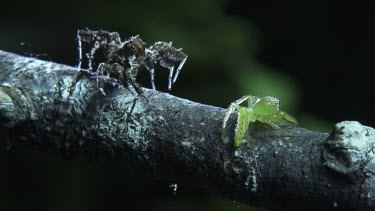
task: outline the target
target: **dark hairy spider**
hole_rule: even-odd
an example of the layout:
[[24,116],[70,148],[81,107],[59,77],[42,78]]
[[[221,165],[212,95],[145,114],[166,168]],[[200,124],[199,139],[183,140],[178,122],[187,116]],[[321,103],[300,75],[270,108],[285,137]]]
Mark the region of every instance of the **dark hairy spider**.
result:
[[[181,49],[177,49],[173,47],[171,42],[158,42],[146,49],[146,43],[141,40],[139,35],[130,37],[127,41],[122,42],[120,36],[117,32],[99,31],[94,31],[87,29],[85,30],[78,30],[77,34],[79,55],[78,71],[81,71],[82,55],[82,42],[93,43],[94,45],[91,49],[90,53],[86,54],[89,60],[89,70],[97,73],[97,86],[104,96],[105,95],[104,88],[106,80],[110,77],[119,81],[125,88],[129,89],[129,85],[130,83],[138,94],[143,96],[143,92],[140,86],[136,80],[136,78],[141,67],[145,68],[150,72],[152,88],[155,90],[154,77],[155,65],[158,61],[161,66],[169,69],[169,78],[168,89],[171,90],[173,80],[174,84],[188,56]],[[173,78],[173,75],[175,63],[179,63],[177,70]]]

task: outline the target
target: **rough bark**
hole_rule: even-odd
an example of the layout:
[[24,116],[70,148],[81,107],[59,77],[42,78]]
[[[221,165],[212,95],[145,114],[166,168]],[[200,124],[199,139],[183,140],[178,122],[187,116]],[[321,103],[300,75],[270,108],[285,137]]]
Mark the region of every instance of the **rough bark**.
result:
[[319,209],[342,210],[375,210],[374,139],[375,129],[347,121],[336,124],[331,134],[319,133],[291,125],[283,125],[283,130],[275,130],[261,123],[250,124],[247,143],[235,148],[233,144],[234,127],[236,114],[231,115],[226,140],[221,139],[221,127],[226,109],[201,104],[153,90],[143,89],[149,101],[142,98],[135,99],[129,91],[116,85],[108,83],[105,88],[107,96],[103,96],[97,88],[94,75],[84,74],[71,89],[76,77],[76,69],[72,67],[0,51],[0,124],[2,136],[8,135],[14,141],[44,148],[54,152],[61,151],[71,159],[85,159],[119,165],[132,171],[169,181],[209,188],[237,201],[272,209],[283,210],[314,210]]

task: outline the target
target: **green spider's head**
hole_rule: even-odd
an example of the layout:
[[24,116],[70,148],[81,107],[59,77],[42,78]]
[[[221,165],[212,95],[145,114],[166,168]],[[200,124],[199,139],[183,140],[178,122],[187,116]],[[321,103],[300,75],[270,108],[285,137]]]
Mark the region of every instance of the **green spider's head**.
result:
[[262,98],[258,98],[251,108],[253,112],[259,115],[264,115],[273,114],[279,111],[279,100],[276,98],[270,96],[266,96]]

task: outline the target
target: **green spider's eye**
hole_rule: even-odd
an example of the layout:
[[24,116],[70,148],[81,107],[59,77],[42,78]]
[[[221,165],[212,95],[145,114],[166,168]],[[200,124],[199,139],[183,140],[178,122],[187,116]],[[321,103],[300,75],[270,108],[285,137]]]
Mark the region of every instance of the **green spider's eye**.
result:
[[278,101],[274,100],[268,100],[268,104],[271,105],[278,105],[279,104]]

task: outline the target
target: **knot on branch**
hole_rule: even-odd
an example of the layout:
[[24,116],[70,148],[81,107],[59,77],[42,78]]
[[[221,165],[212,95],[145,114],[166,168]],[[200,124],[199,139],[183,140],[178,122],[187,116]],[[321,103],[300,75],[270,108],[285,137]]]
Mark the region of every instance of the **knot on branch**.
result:
[[11,127],[24,120],[32,118],[32,107],[27,98],[20,88],[16,87],[16,86],[5,83],[0,84],[0,114],[1,126]]
[[337,123],[327,140],[323,149],[323,157],[324,165],[330,170],[353,181],[354,181],[365,176],[363,171],[366,166],[375,156],[374,152],[375,144],[375,129],[362,125],[358,122],[354,121],[342,121],[344,122]]

